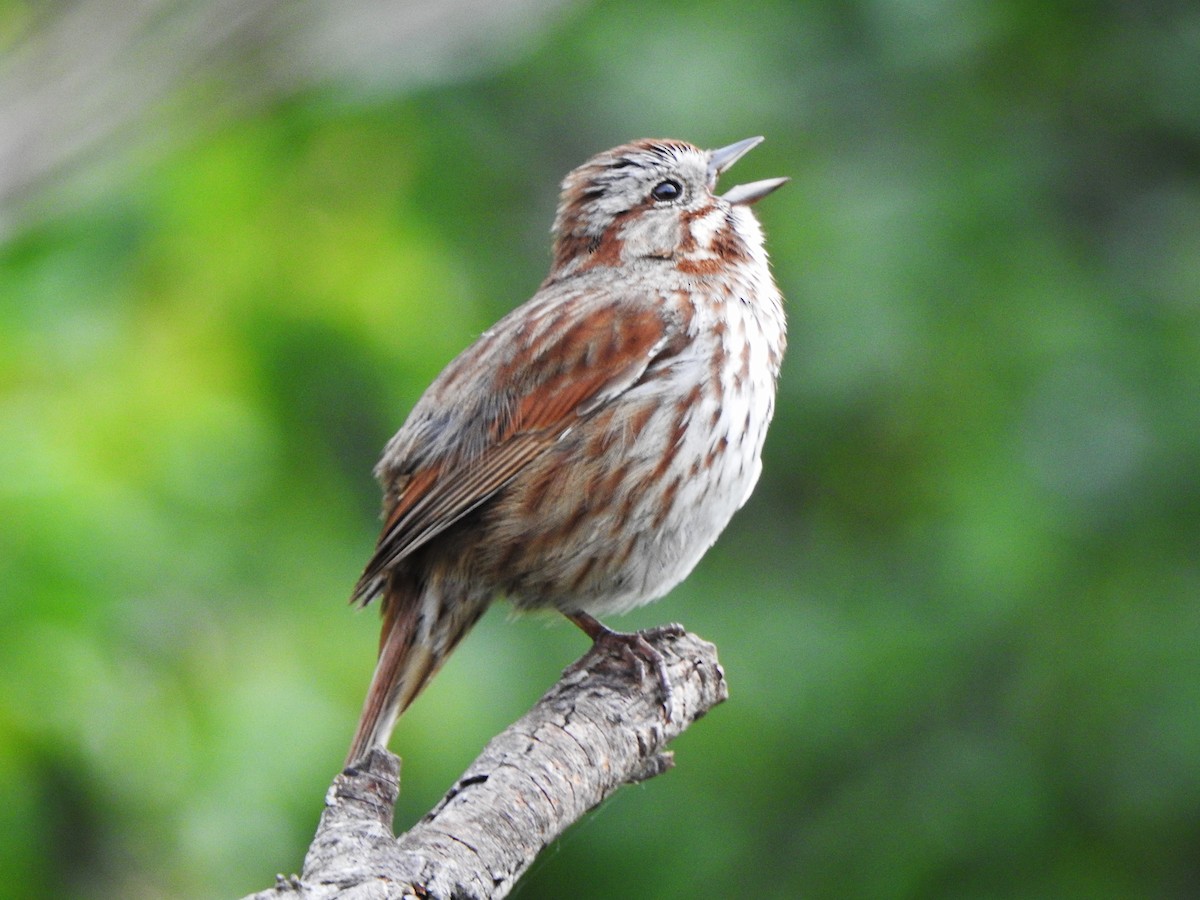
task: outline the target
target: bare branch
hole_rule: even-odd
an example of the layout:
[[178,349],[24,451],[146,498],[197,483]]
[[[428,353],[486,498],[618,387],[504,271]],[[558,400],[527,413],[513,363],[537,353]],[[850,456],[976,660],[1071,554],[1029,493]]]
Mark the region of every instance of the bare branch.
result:
[[314,898],[498,898],[506,895],[544,847],[623,784],[644,780],[670,769],[673,758],[664,746],[728,695],[714,646],[682,631],[663,628],[643,633],[664,659],[671,689],[670,710],[664,710],[655,672],[594,647],[527,714],[491,741],[434,809],[399,839],[392,836],[392,814],[399,787],[399,760],[389,752],[374,751],[362,769],[348,769],[336,777],[326,797],[326,807],[300,877],[280,877],[275,887],[245,899]]

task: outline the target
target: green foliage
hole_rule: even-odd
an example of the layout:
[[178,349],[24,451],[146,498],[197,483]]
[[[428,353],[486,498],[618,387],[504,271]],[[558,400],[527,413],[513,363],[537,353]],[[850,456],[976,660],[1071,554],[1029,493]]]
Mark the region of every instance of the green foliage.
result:
[[[557,180],[589,154],[638,135],[677,136],[711,147],[760,132],[769,140],[739,165],[735,179],[790,175],[794,182],[760,206],[793,328],[778,412],[758,493],[694,576],[664,601],[614,624],[629,628],[677,618],[721,647],[733,698],[678,742],[679,770],[617,796],[540,860],[519,897],[1189,897],[1194,889],[1200,798],[1200,98],[1194,79],[1200,21],[1189,5],[762,2],[743,7],[621,0],[588,7],[499,72],[412,95],[348,99],[333,87],[239,119],[126,176],[87,207],[20,235],[0,252],[0,896],[161,897],[241,895],[300,865],[328,781],[340,763],[372,664],[376,619],[342,604],[374,540],[374,458],[431,376],[493,319],[532,293],[544,273]],[[400,819],[417,818],[489,736],[525,709],[584,647],[575,631],[491,613],[397,730],[406,776]]]

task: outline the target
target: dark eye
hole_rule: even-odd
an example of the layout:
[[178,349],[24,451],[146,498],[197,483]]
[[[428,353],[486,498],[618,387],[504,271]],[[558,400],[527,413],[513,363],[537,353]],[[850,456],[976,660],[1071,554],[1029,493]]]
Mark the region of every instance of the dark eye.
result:
[[668,179],[657,184],[650,192],[651,197],[656,201],[663,202],[672,200],[678,198],[682,192],[682,187],[677,181]]

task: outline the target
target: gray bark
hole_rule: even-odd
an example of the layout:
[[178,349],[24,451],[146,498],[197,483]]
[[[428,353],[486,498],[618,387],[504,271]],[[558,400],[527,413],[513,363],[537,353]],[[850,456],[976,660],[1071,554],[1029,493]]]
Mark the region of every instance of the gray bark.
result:
[[638,657],[595,646],[523,717],[491,741],[430,813],[398,839],[392,833],[392,814],[399,787],[399,759],[384,750],[374,751],[360,769],[347,769],[336,777],[326,796],[326,806],[300,876],[278,876],[276,885],[245,900],[348,898],[355,900],[414,898],[473,900],[504,897],[545,846],[622,785],[644,780],[670,769],[674,759],[664,746],[728,695],[714,646],[680,630],[658,629],[643,634],[664,660],[669,692],[664,702],[657,672]]

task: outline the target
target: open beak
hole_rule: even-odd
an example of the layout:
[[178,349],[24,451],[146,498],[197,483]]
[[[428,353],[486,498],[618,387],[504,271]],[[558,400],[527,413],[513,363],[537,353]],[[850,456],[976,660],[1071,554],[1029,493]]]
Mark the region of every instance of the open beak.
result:
[[[718,177],[746,153],[765,139],[761,136],[755,136],[721,148],[709,151],[708,173],[710,185],[715,187]],[[730,204],[749,205],[764,197],[786,183],[789,179],[785,177],[762,180],[733,187],[720,197]]]

